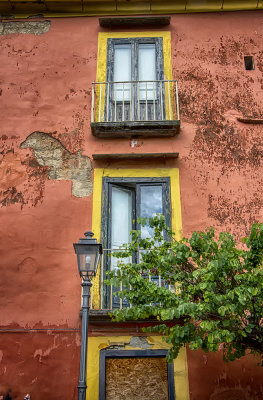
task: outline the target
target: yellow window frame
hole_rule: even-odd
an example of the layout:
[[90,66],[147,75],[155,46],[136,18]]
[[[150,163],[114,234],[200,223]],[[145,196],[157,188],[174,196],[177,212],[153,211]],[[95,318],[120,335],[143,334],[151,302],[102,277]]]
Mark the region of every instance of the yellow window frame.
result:
[[[92,229],[96,238],[100,240],[101,236],[101,223],[102,195],[102,183],[103,177],[115,177],[138,178],[151,177],[149,178],[157,177],[170,177],[171,208],[171,221],[172,229],[175,233],[176,240],[179,240],[182,236],[182,229],[181,210],[180,197],[179,174],[179,168],[166,168],[144,169],[108,169],[98,168],[94,170],[93,206],[92,223]],[[99,276],[101,271],[98,269],[97,275],[93,282],[93,300],[94,308],[99,308],[100,302],[99,286],[100,282]]]
[[[181,204],[180,199],[179,168],[164,168],[142,169],[137,168],[125,169],[111,169],[95,168],[94,173],[93,208],[92,217],[92,229],[96,238],[100,240],[101,236],[102,208],[102,183],[104,177],[121,178],[121,177],[130,178],[147,178],[170,177],[171,206],[171,224],[177,240],[182,238]],[[87,380],[87,400],[91,400],[98,399],[99,393],[99,358],[100,350],[109,346],[113,343],[127,343],[126,349],[134,349],[128,345],[131,338],[130,336],[106,336],[102,337],[89,337],[89,342]],[[189,400],[189,390],[186,349],[182,348],[178,356],[174,361],[175,396],[177,400]],[[148,342],[153,345],[152,349],[165,349],[170,346],[163,342],[160,336],[147,337]],[[100,303],[99,292],[99,276],[100,272],[99,270],[93,284],[94,291],[93,300],[98,308]]]
[[[107,47],[108,39],[129,38],[162,38],[163,44],[163,56],[164,76],[164,80],[173,80],[172,69],[171,46],[171,33],[166,31],[151,31],[149,32],[105,32],[100,32],[98,36],[98,46],[97,65],[96,82],[106,82],[107,68]],[[104,111],[105,99],[105,86],[104,84],[100,90],[97,86],[96,89],[96,103],[95,122],[103,122],[104,118],[104,114],[99,116],[99,104],[101,104],[100,109]],[[175,119],[175,102],[172,93],[173,89],[172,84],[169,90],[166,84],[165,87],[165,103],[166,105],[170,104],[171,110],[171,119]],[[101,93],[98,91],[101,90]]]

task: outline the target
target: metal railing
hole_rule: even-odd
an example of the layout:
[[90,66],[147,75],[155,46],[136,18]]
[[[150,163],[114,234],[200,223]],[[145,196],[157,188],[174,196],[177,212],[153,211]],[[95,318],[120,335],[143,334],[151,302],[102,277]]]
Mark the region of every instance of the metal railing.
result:
[[180,120],[179,110],[178,89],[177,80],[156,80],[152,81],[132,81],[110,82],[94,82],[92,85],[92,97],[91,122],[101,123],[126,122],[166,121]]
[[[115,252],[121,251],[121,249],[103,249],[103,253],[101,257],[100,267],[99,274],[99,287],[97,287],[98,291],[95,296],[95,290],[93,285],[91,291],[90,304],[90,308],[96,310],[103,310],[122,309],[128,307],[132,307],[132,304],[122,298],[118,297],[117,292],[125,290],[121,282],[119,288],[113,287],[113,285],[107,285],[104,280],[107,279],[107,271],[112,271],[118,268],[118,259],[111,255]],[[152,276],[151,274],[144,274],[145,279],[154,282],[157,286],[161,287],[166,286],[168,289],[173,292],[175,291],[175,285],[167,285],[161,277],[160,275],[156,276]],[[141,253],[147,250],[139,250],[136,255],[137,260],[141,260]],[[120,260],[128,263],[134,261],[131,257]],[[131,287],[128,289],[133,290]]]

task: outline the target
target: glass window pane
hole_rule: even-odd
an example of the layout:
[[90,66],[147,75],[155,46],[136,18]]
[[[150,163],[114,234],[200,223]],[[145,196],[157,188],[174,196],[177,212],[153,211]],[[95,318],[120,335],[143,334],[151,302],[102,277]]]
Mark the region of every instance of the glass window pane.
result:
[[[139,44],[139,81],[152,81],[156,80],[156,53],[155,44]],[[143,82],[139,84],[140,100],[146,100],[146,92],[147,94],[147,100],[152,100],[156,97],[154,92],[153,92],[155,88],[153,83],[147,83]]]
[[111,232],[112,248],[120,248],[124,243],[128,243],[130,239],[130,232],[132,228],[132,194],[130,190],[113,186],[112,189],[112,211]]
[[[131,190],[117,187],[113,185],[112,190],[112,210],[111,233],[111,249],[121,249],[122,245],[128,243],[130,240],[130,232],[132,229],[132,194]],[[118,259],[111,256],[111,269],[117,268]],[[130,260],[124,259],[121,261],[127,262]]]
[[[156,185],[152,186],[148,185],[141,186],[141,218],[149,218],[153,217],[158,213],[163,214],[162,185]],[[147,224],[146,226],[142,227],[142,237],[145,238],[149,237],[153,237],[154,233],[153,229]]]
[[[116,82],[131,81],[131,45],[127,44],[128,45],[115,45],[114,50],[114,81]],[[114,97],[117,101],[130,100],[130,84],[125,84],[121,83],[114,86],[114,93],[115,91]]]

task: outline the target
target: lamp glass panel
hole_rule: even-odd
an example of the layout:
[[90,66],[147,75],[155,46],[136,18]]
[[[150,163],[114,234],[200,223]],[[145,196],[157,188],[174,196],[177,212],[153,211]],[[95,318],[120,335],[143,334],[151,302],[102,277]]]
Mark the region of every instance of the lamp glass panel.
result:
[[79,271],[81,275],[86,276],[94,275],[96,272],[98,262],[99,258],[99,250],[98,246],[94,245],[80,245],[77,250],[78,256],[79,267]]

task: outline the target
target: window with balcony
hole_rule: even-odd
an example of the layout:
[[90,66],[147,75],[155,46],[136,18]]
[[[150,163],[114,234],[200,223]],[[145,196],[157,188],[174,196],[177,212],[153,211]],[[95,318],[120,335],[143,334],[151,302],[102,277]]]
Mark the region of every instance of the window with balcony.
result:
[[119,122],[122,121],[150,121],[161,120],[165,115],[165,105],[164,92],[162,38],[134,38],[132,39],[109,39],[108,46],[107,79],[105,112],[107,120]]
[[100,137],[121,137],[137,135],[160,136],[164,135],[171,136],[177,134],[180,126],[177,82],[166,77],[167,63],[166,59],[167,49],[164,53],[163,37],[115,37],[107,38],[105,72],[105,80],[93,83],[92,100],[92,120],[91,125],[93,135]]

